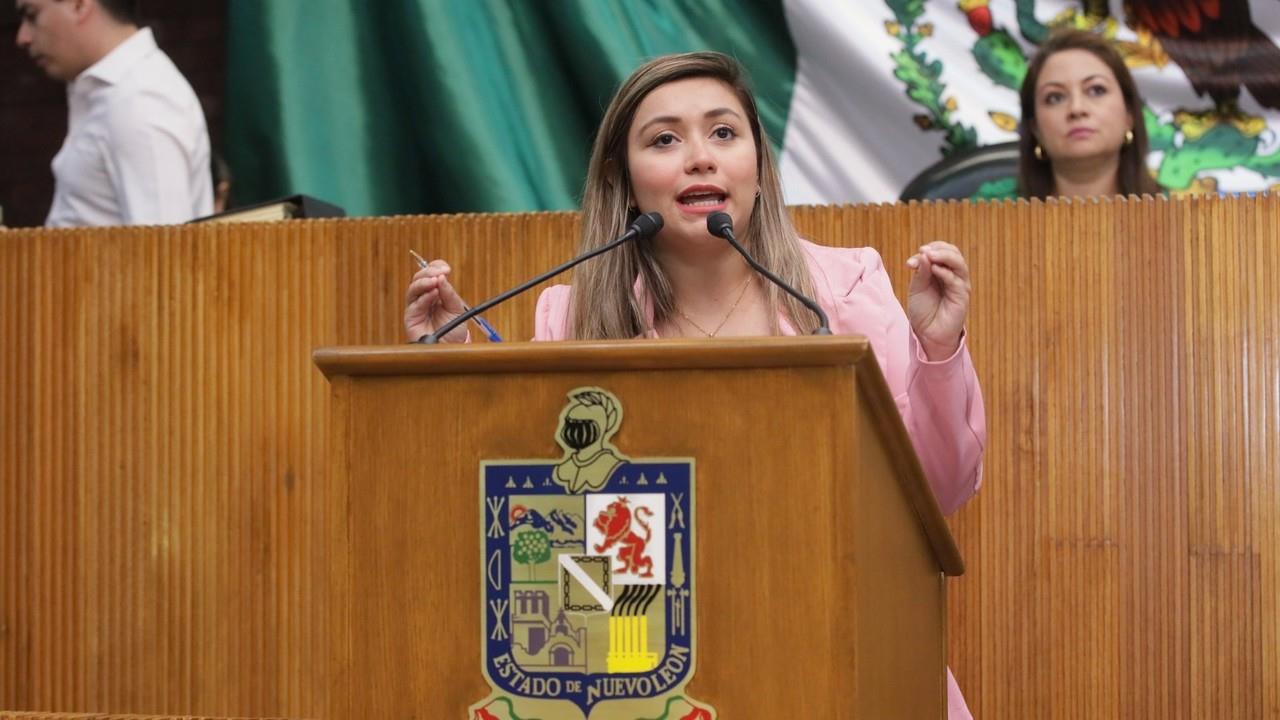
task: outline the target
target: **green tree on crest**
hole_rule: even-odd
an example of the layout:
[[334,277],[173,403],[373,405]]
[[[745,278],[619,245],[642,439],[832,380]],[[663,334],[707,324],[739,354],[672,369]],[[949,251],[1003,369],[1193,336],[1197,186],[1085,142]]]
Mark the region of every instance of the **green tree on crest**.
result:
[[538,564],[548,561],[551,557],[550,539],[546,532],[539,530],[524,530],[513,537],[512,558],[517,562],[528,565],[529,571],[529,580],[534,580],[534,567]]

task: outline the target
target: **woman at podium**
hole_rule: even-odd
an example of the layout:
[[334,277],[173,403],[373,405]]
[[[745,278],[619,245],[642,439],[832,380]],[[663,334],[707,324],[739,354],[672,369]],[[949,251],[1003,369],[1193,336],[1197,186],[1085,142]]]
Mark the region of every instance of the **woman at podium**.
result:
[[[871,343],[943,512],[955,512],[979,487],[986,430],[982,397],[965,341],[964,329],[971,292],[969,269],[960,249],[944,241],[930,242],[904,261],[913,271],[906,312],[897,301],[877,251],[826,247],[798,237],[786,211],[776,164],[742,69],[733,59],[719,53],[699,52],[660,57],[639,67],[623,84],[609,104],[595,140],[584,190],[581,245],[583,252],[612,242],[642,213],[660,212],[665,224],[652,239],[629,243],[578,268],[573,283],[544,290],[536,309],[535,340],[795,335],[813,332],[819,323],[811,311],[757,274],[727,242],[708,231],[708,215],[727,212],[744,246],[759,262],[825,309],[834,333],[865,335]],[[407,290],[404,325],[411,342],[434,331],[466,310],[464,303],[449,281],[450,265],[436,259],[415,274]],[[947,677],[950,718],[970,717],[962,697],[951,676]],[[456,343],[469,339],[463,325],[441,339]]]

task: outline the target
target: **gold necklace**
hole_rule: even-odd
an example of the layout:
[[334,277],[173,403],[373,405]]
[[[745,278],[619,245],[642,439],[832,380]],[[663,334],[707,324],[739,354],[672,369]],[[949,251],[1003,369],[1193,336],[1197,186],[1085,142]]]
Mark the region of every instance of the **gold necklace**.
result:
[[745,295],[747,289],[753,276],[748,275],[737,298],[732,305],[725,316],[715,328],[715,329],[709,332],[703,328],[685,313],[677,306],[676,311],[682,318],[694,328],[703,334],[708,337],[716,337],[717,333],[721,330],[733,314]]

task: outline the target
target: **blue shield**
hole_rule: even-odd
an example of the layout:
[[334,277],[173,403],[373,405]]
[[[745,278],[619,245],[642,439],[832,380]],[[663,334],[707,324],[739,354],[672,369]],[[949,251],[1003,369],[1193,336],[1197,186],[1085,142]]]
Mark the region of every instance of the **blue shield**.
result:
[[605,471],[583,480],[592,462],[500,461],[482,463],[484,670],[495,696],[473,709],[473,718],[499,718],[495,697],[510,709],[530,700],[559,701],[575,706],[585,720],[597,705],[617,700],[668,699],[679,693],[692,674],[694,663],[692,623],[694,594],[693,511],[693,460],[628,460],[614,454]]

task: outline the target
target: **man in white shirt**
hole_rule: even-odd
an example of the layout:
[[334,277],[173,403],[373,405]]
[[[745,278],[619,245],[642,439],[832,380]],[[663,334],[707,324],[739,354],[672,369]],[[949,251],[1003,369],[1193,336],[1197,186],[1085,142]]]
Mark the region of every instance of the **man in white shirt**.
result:
[[137,27],[137,0],[15,0],[21,22],[16,41],[49,76],[68,83],[69,129],[62,147],[52,162],[56,188],[46,226],[83,226],[178,223],[212,213],[212,186],[210,172],[210,141],[202,108],[191,86],[156,43],[150,29]]

